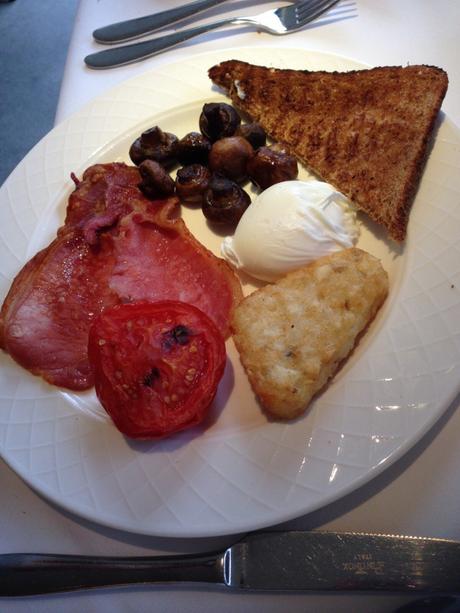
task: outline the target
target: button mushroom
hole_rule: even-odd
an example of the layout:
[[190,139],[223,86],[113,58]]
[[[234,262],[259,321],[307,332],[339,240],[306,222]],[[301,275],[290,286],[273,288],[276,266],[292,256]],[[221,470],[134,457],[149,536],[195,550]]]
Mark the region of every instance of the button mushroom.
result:
[[139,184],[139,187],[145,196],[153,200],[165,198],[172,195],[174,193],[175,185],[173,180],[163,167],[158,162],[151,160],[144,160],[139,166],[139,170],[142,180]]
[[201,164],[191,164],[178,170],[176,176],[176,194],[183,202],[193,204],[202,204],[204,194],[209,186],[211,175],[210,170]]
[[241,118],[237,112],[232,106],[225,103],[206,103],[203,107],[199,120],[199,125],[201,132],[213,142],[221,138],[234,135],[241,121]]
[[220,173],[237,182],[243,182],[247,177],[247,171],[246,169],[248,161],[254,154],[254,150],[247,140],[240,136],[231,136],[216,141],[212,146],[209,156],[209,166],[212,171]]
[[229,224],[236,225],[251,202],[249,195],[236,183],[225,177],[217,175],[213,175],[209,187],[204,196],[204,200],[202,208],[203,213],[208,220],[217,224]]
[[266,138],[267,136],[265,131],[260,124],[256,123],[246,123],[248,124],[243,124],[238,128],[237,135],[241,136],[247,140],[252,146],[256,150],[261,147],[266,145]]
[[168,168],[172,167],[176,162],[176,149],[178,138],[173,133],[163,132],[157,125],[142,133],[140,137],[134,141],[130,148],[129,153],[130,157],[134,164],[139,165],[145,160],[152,160],[160,163],[163,167]]
[[295,158],[282,150],[277,150],[272,147],[265,146],[258,149],[254,156],[248,161],[247,168],[248,175],[252,182],[261,189],[265,189],[274,184],[284,181],[296,179],[298,174],[298,166]]
[[211,148],[211,143],[209,139],[199,132],[190,132],[178,141],[176,151],[178,161],[183,165],[196,164],[207,164],[208,159]]

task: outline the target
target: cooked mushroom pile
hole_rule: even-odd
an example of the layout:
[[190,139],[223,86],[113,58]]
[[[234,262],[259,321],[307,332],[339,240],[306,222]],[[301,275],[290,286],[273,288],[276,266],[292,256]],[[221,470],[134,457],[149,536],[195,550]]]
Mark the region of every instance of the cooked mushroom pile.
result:
[[[255,123],[243,123],[239,114],[231,105],[224,103],[208,103],[203,106],[199,119],[199,131],[191,132],[179,139],[176,135],[163,131],[157,125],[142,133],[130,147],[129,155],[133,163],[138,165],[142,179],[139,187],[148,198],[157,199],[176,194],[183,203],[201,206],[204,215],[211,223],[236,225],[251,202],[250,196],[241,185],[250,180],[260,191],[278,182],[297,178],[298,168],[296,159],[283,150],[266,143],[266,134],[262,127]],[[176,165],[180,165],[174,181],[169,173]]]

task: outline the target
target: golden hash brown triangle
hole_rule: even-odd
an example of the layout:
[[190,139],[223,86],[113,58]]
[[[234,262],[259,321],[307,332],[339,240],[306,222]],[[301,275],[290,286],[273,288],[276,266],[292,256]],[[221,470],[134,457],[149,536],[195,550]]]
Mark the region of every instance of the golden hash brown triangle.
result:
[[302,414],[315,394],[324,387],[353,349],[360,335],[365,331],[385,300],[388,292],[388,276],[377,257],[357,248],[350,248],[320,258],[308,265],[290,273],[275,283],[267,285],[247,296],[236,308],[231,323],[234,341],[250,383],[261,404],[269,414],[278,419],[292,419]]
[[229,60],[209,69],[209,76],[214,83],[226,90],[234,105],[262,125],[273,139],[284,146],[322,179],[330,183],[347,196],[375,221],[385,226],[390,236],[398,242],[405,239],[409,212],[425,161],[431,136],[448,84],[447,74],[441,69],[429,66],[383,67],[346,72],[304,71],[268,68],[249,64],[238,60]]

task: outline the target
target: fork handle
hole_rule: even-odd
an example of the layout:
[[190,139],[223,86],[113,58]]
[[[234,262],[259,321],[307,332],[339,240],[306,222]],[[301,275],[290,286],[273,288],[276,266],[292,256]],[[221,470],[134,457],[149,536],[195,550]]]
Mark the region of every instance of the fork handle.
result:
[[83,59],[88,67],[96,69],[101,69],[128,64],[150,57],[179,44],[187,40],[228,24],[245,23],[251,23],[250,18],[229,18],[215,22],[176,32],[172,34],[155,38],[150,40],[105,50],[87,56]]
[[116,557],[17,553],[0,555],[0,597],[23,596],[85,589],[90,588],[145,583],[195,582],[216,583],[224,583],[222,560],[222,554],[182,555],[146,557]]
[[109,44],[121,42],[133,39],[155,31],[166,26],[220,4],[226,0],[196,0],[185,5],[153,14],[129,20],[114,23],[94,30],[93,37],[98,43]]

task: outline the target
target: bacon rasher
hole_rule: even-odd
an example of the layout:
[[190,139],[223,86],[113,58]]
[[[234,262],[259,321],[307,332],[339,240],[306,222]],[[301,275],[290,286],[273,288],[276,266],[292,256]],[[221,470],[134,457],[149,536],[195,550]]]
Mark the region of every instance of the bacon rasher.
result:
[[138,188],[140,177],[137,168],[118,163],[94,165],[86,170],[69,199],[65,221],[53,242],[28,262],[16,277],[3,304],[0,321],[0,346],[26,369],[53,384],[75,390],[87,389],[93,385],[93,376],[87,360],[88,330],[95,317],[106,307],[121,303],[140,301],[178,300],[192,304],[204,311],[217,325],[225,338],[229,335],[229,322],[233,309],[242,297],[240,282],[229,265],[215,256],[196,240],[175,212],[178,202],[176,198],[159,201],[147,200]]

